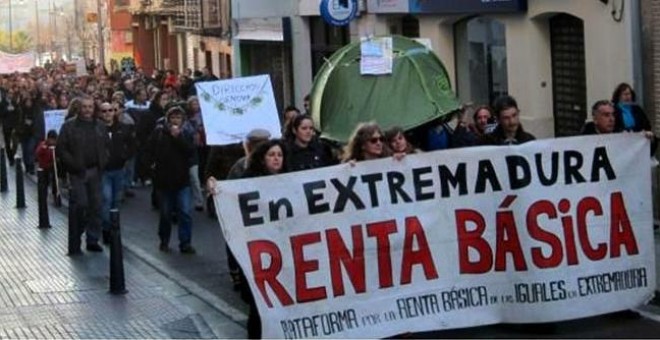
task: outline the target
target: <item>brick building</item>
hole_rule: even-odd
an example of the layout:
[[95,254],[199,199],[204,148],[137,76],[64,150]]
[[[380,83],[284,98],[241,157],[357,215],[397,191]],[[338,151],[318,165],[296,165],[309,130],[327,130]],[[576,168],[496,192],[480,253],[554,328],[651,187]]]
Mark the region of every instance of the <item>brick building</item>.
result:
[[133,42],[132,19],[131,13],[129,12],[130,0],[110,0],[108,4],[108,9],[110,25],[110,51],[109,56],[111,60],[111,64],[115,63],[119,64],[124,57],[133,58]]

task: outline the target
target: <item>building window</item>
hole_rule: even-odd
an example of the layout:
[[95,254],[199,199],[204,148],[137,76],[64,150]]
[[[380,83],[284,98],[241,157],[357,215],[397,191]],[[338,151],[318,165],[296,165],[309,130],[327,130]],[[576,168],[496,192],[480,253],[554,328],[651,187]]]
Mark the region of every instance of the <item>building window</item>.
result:
[[419,20],[413,16],[407,15],[402,17],[401,22],[401,34],[406,37],[411,38],[420,38],[420,27]]
[[199,70],[199,49],[197,48],[193,48],[193,66],[195,71]]
[[507,62],[505,30],[505,25],[493,19],[482,17],[475,17],[457,23],[455,29],[457,90],[459,99],[464,103],[471,102],[477,105],[490,104],[498,97],[508,93]]
[[222,79],[226,79],[231,78],[231,67],[230,56],[228,53],[220,52],[218,54],[218,62],[220,70],[220,72],[219,77]]
[[310,35],[311,39],[312,67],[314,76],[318,72],[325,62],[335,52],[350,42],[349,30],[347,26],[333,26],[328,24],[320,17],[310,17]]

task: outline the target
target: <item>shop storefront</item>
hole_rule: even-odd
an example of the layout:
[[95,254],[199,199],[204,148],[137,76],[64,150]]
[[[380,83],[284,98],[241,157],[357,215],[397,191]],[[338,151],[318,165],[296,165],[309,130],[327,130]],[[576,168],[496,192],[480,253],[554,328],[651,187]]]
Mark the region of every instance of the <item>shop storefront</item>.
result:
[[[615,86],[621,82],[633,82],[634,41],[631,37],[637,20],[632,18],[639,13],[628,10],[617,16],[612,14],[612,6],[599,1],[531,0],[488,1],[476,0],[452,1],[407,0],[369,0],[363,22],[368,17],[391,33],[429,39],[434,50],[444,62],[451,76],[455,91],[462,102],[478,105],[489,104],[499,95],[510,94],[517,98],[525,127],[539,137],[576,135],[589,115],[590,103],[610,97]],[[383,31],[373,27],[374,32]]]

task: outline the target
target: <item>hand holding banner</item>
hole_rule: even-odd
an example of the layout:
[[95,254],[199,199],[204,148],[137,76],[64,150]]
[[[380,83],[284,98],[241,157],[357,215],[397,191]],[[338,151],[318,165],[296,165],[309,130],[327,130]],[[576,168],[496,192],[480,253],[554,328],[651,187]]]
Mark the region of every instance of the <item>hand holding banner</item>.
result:
[[654,244],[650,180],[649,141],[639,134],[615,134],[536,141],[518,146],[469,148],[409,155],[399,162],[390,158],[287,174],[271,177],[219,182],[216,205],[222,230],[248,281],[260,314],[265,338],[338,338],[385,337],[403,333],[476,326],[498,323],[529,323],[568,320],[634,308],[649,300],[655,287]]

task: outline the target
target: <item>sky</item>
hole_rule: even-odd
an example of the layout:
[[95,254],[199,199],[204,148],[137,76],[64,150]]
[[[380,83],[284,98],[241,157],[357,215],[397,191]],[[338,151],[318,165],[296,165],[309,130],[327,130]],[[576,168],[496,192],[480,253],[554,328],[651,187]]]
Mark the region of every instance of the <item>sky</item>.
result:
[[[37,14],[36,10],[38,9],[39,23],[43,28],[51,24],[49,16],[52,12],[51,8],[56,7],[55,13],[73,13],[73,0],[0,0],[0,30],[9,32],[10,28],[10,23],[13,31],[21,30],[30,31],[34,31],[34,25]],[[11,19],[10,21],[9,5],[11,2]],[[31,34],[34,32],[27,32]]]

